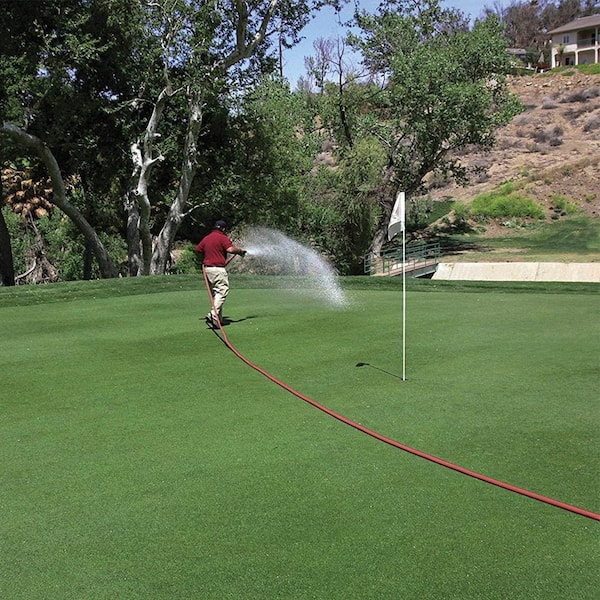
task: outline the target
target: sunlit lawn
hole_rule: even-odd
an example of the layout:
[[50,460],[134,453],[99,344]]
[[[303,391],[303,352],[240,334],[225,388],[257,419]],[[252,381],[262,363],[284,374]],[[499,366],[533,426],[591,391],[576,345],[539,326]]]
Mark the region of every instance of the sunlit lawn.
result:
[[[0,597],[8,599],[342,599],[390,598],[587,599],[597,598],[600,551],[598,522],[465,476],[381,443],[335,420],[277,386],[241,362],[198,317],[206,313],[207,301],[200,278],[185,276],[10,289],[0,288],[1,373],[0,470]],[[597,285],[408,283],[406,381],[402,381],[401,282],[362,278],[344,280],[349,306],[339,310],[296,289],[282,289],[285,279],[235,276],[226,312],[233,321],[225,330],[238,351],[303,394],[382,435],[494,478],[599,513],[598,404],[600,320]]]

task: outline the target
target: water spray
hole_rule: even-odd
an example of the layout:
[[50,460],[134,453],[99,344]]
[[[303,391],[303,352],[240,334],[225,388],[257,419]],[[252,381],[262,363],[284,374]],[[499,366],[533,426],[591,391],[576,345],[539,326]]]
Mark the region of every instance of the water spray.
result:
[[246,233],[243,245],[248,253],[248,258],[253,261],[259,271],[262,267],[267,273],[290,276],[294,277],[290,281],[294,286],[334,306],[339,307],[346,305],[347,301],[345,296],[337,281],[337,274],[331,265],[320,255],[310,248],[288,237],[280,231],[264,227],[257,227],[249,229]]

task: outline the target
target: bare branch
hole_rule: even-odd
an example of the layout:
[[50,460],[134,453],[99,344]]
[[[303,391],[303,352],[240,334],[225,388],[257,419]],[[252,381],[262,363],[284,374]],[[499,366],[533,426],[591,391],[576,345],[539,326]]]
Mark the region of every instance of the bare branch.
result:
[[243,0],[236,0],[236,6],[238,14],[238,20],[236,28],[236,46],[232,52],[221,60],[216,63],[215,67],[227,70],[235,64],[251,56],[266,37],[268,26],[272,19],[279,4],[279,0],[271,0],[268,9],[263,18],[260,26],[253,38],[247,45],[245,39],[247,31],[248,17],[247,3]]

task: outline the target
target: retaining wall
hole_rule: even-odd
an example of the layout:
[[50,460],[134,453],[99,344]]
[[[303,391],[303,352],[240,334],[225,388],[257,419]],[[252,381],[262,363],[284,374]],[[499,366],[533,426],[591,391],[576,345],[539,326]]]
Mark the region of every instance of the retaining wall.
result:
[[432,277],[433,279],[448,280],[497,281],[580,282],[591,282],[600,283],[600,263],[552,263],[536,262],[532,263],[510,262],[497,263],[489,262],[467,263],[457,262],[455,263],[440,263]]

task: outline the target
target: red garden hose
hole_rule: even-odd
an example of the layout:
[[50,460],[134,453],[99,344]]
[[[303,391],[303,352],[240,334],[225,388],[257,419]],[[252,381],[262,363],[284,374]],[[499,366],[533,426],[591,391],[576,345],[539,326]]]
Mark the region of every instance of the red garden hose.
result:
[[[227,347],[243,362],[261,374],[293,395],[341,422],[354,428],[369,436],[394,447],[471,477],[539,501],[600,522],[600,514],[558,501],[548,497],[503,482],[470,470],[421,451],[412,448],[375,432],[331,410],[292,388],[253,363],[239,352],[229,340],[221,324],[217,319],[219,330]],[[203,273],[206,286],[215,313],[210,284],[203,268]]]

